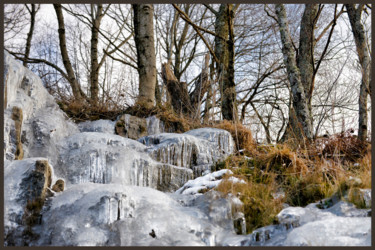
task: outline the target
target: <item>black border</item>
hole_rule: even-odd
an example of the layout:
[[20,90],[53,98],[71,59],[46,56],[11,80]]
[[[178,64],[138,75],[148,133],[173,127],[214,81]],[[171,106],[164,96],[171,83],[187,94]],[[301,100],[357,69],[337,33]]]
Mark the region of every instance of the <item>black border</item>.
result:
[[[371,4],[371,1],[365,1],[361,0],[353,1],[347,1],[339,2],[335,0],[326,0],[322,1],[312,0],[303,0],[299,1],[295,0],[267,0],[263,1],[259,0],[205,0],[175,1],[161,0],[133,0],[129,1],[109,0],[105,1],[91,0],[66,0],[61,3],[97,3],[97,2],[130,4],[131,3],[150,3],[157,4],[180,3],[237,3],[260,4],[270,4],[277,3],[294,4],[317,3],[324,3],[328,4],[339,3],[366,3]],[[32,3],[49,4],[61,1],[51,1],[41,0],[37,1],[33,0],[29,1],[11,0],[5,0],[0,3],[0,66],[0,79],[1,83],[0,92],[0,109],[4,111],[4,35],[3,31],[4,23],[4,4],[15,4]],[[4,192],[7,192],[4,189],[4,155],[2,152],[1,157],[0,186],[3,192],[0,192],[0,201],[1,209],[0,222],[1,220],[0,232],[1,236],[0,241],[0,248],[3,248],[4,244]],[[171,248],[188,249],[198,249],[206,247],[133,247],[125,247],[130,249],[148,249],[152,248],[157,249]],[[374,146],[375,136],[375,132],[372,128],[371,135],[371,146],[372,168],[373,170],[375,151]],[[372,55],[372,59],[374,54],[374,40],[375,35],[373,29],[375,22],[374,14],[372,13],[371,19],[372,41],[371,47]],[[1,120],[0,137],[4,139],[4,112],[1,112],[0,116]],[[374,128],[375,114],[372,108],[371,111],[371,127]],[[12,249],[37,249],[41,247],[12,247]],[[56,250],[60,249],[62,250],[67,248],[65,247],[53,247],[49,246],[41,248],[47,249],[51,248]],[[374,171],[371,171],[372,189],[373,194],[373,189],[375,177]],[[375,100],[374,93],[371,96],[371,107],[375,106],[374,102]],[[326,248],[342,249],[343,247],[313,247],[317,249]],[[375,62],[372,60],[371,69],[372,76],[375,68]],[[375,247],[375,240],[374,235],[372,232],[371,244]],[[258,249],[262,249],[275,248],[273,247],[251,247],[249,248]],[[372,88],[375,89],[375,81],[372,77],[371,84]],[[371,227],[373,230],[375,216],[372,216]],[[4,144],[0,142],[0,148],[3,153],[4,148]],[[107,247],[112,249],[123,249],[124,247]],[[374,208],[375,202],[372,197],[372,208]],[[98,247],[85,247],[85,249],[93,249]],[[215,247],[215,249],[223,249],[228,247]],[[75,249],[81,249],[81,247],[68,247]],[[346,248],[359,248],[357,247],[344,247]],[[303,249],[308,247],[297,247]],[[368,247],[360,247],[363,248],[370,248]],[[108,248],[106,247],[99,247],[102,248]]]

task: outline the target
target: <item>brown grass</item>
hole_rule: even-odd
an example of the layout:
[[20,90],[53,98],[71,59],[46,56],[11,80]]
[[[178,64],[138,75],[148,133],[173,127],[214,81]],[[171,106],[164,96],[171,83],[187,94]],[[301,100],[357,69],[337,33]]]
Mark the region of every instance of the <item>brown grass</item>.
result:
[[[257,228],[265,226],[274,223],[276,220],[276,215],[281,211],[283,199],[281,198],[274,199],[273,195],[277,190],[277,185],[273,182],[273,178],[268,178],[268,183],[257,182],[251,178],[247,180],[246,184],[242,183],[233,183],[225,178],[216,189],[226,195],[230,193],[237,196],[243,203],[243,212],[245,216],[247,233],[250,233]],[[254,178],[254,179],[258,179],[259,176]]]
[[56,102],[62,110],[75,122],[81,122],[91,120],[106,119],[115,120],[117,116],[121,114],[122,110],[112,107],[105,105],[92,105],[86,102],[78,102],[73,99],[71,100],[61,100]]
[[234,140],[236,145],[236,149],[239,150],[243,149],[249,152],[250,152],[254,151],[255,145],[255,143],[253,139],[251,131],[240,123],[233,123],[229,121],[225,120],[221,121],[220,122],[220,123],[208,125],[212,127],[226,130],[230,132]]

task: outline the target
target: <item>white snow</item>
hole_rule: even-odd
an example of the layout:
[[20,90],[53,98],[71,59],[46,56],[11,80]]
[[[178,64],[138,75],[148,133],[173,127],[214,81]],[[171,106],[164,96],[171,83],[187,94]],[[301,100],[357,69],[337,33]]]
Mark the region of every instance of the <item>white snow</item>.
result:
[[225,175],[229,175],[234,173],[231,170],[227,169],[223,169],[218,171],[217,171],[197,178],[193,180],[190,180],[186,183],[179,189],[175,192],[181,194],[197,194],[201,191],[214,188],[218,186],[222,180],[221,178]]

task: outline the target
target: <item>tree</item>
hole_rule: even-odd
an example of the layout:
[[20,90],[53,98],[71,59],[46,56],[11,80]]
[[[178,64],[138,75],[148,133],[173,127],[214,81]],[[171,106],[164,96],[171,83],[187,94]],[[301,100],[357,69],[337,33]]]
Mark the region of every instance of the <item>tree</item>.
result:
[[361,21],[361,16],[363,11],[365,7],[365,4],[361,4],[357,6],[357,8],[355,4],[345,4],[345,5],[350,22],[359,60],[361,67],[362,79],[360,87],[359,104],[358,134],[358,138],[363,141],[365,141],[367,137],[367,125],[368,121],[367,106],[367,99],[370,92],[370,70],[371,60],[365,30]]
[[36,14],[40,8],[40,5],[32,4],[31,5],[31,10],[27,4],[25,4],[26,7],[30,15],[30,26],[29,31],[27,35],[25,50],[25,61],[24,59],[23,64],[26,68],[27,66],[27,60],[29,57],[31,47],[31,43],[34,31],[35,21]]
[[71,85],[72,91],[76,101],[81,102],[84,100],[85,96],[82,90],[81,89],[79,82],[77,80],[73,69],[71,63],[68,53],[66,44],[65,29],[64,18],[62,10],[62,5],[60,4],[54,4],[54,8],[57,16],[58,24],[59,41],[61,54],[63,62],[66,72],[65,76]]
[[139,94],[137,102],[143,106],[149,108],[154,106],[155,98],[156,74],[156,58],[154,44],[153,5],[151,4],[133,4],[134,16],[134,24],[135,40],[137,52],[137,59],[139,78]]
[[293,127],[300,131],[294,130],[297,132],[296,137],[300,139],[304,137],[310,140],[313,138],[312,127],[311,114],[308,107],[308,99],[306,98],[305,89],[302,81],[300,69],[298,67],[289,29],[289,27],[285,8],[283,4],[275,4],[276,12],[279,28],[282,45],[282,50],[284,57],[284,63],[287,69],[288,79],[291,87],[293,108],[295,112],[297,124]]
[[224,120],[238,121],[238,116],[235,85],[234,78],[234,25],[233,21],[236,8],[234,8],[233,4],[221,4],[218,12],[213,10],[216,17],[215,26],[215,54],[218,59],[216,66],[217,74],[219,77],[219,83],[221,95],[221,107]]

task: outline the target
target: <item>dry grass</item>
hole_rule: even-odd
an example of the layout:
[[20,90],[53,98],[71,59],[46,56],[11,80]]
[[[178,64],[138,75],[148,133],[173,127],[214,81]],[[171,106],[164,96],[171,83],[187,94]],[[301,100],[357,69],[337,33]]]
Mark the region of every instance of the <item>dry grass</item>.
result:
[[[306,151],[294,151],[286,144],[281,145],[256,147],[256,151],[245,155],[232,155],[223,161],[216,163],[211,170],[216,170],[226,168],[231,169],[236,177],[246,180],[247,184],[234,183],[224,180],[217,189],[225,194],[231,193],[238,196],[244,204],[244,212],[247,223],[248,233],[259,227],[271,224],[282,207],[283,201],[293,206],[305,206],[311,203],[321,201],[332,196],[341,199],[346,198],[360,208],[364,208],[365,204],[363,198],[360,194],[359,188],[371,188],[371,150],[366,149],[367,153],[356,158],[349,156],[350,161],[327,157]],[[284,198],[273,199],[273,194],[281,189],[285,194]],[[344,144],[348,154],[356,150],[350,149],[349,144]]]
[[344,132],[333,135],[327,138],[321,138],[314,143],[310,149],[315,155],[319,155],[327,159],[333,159],[341,161],[342,163],[351,162],[355,162],[368,152],[370,148],[370,143],[360,141],[356,136],[352,134],[353,130],[349,130]]
[[117,119],[115,118],[122,113],[122,111],[112,106],[102,105],[98,106],[96,105],[92,105],[86,102],[78,102],[74,100],[61,100],[56,102],[62,110],[75,122],[81,122],[91,120],[106,119],[113,120]]
[[259,179],[264,177],[254,175],[250,178],[247,178],[246,184],[242,183],[234,183],[225,179],[220,184],[216,189],[226,195],[230,193],[237,196],[243,203],[243,212],[245,216],[247,233],[250,233],[257,228],[265,226],[274,223],[276,220],[276,215],[281,211],[283,200],[282,198],[273,198],[277,190],[277,186],[272,177],[268,176],[266,183],[258,181]]
[[246,127],[239,123],[233,123],[229,121],[225,120],[213,125],[207,125],[212,127],[226,130],[230,132],[236,144],[236,149],[239,150],[243,149],[250,152],[254,151],[255,145],[250,129],[246,128]]

